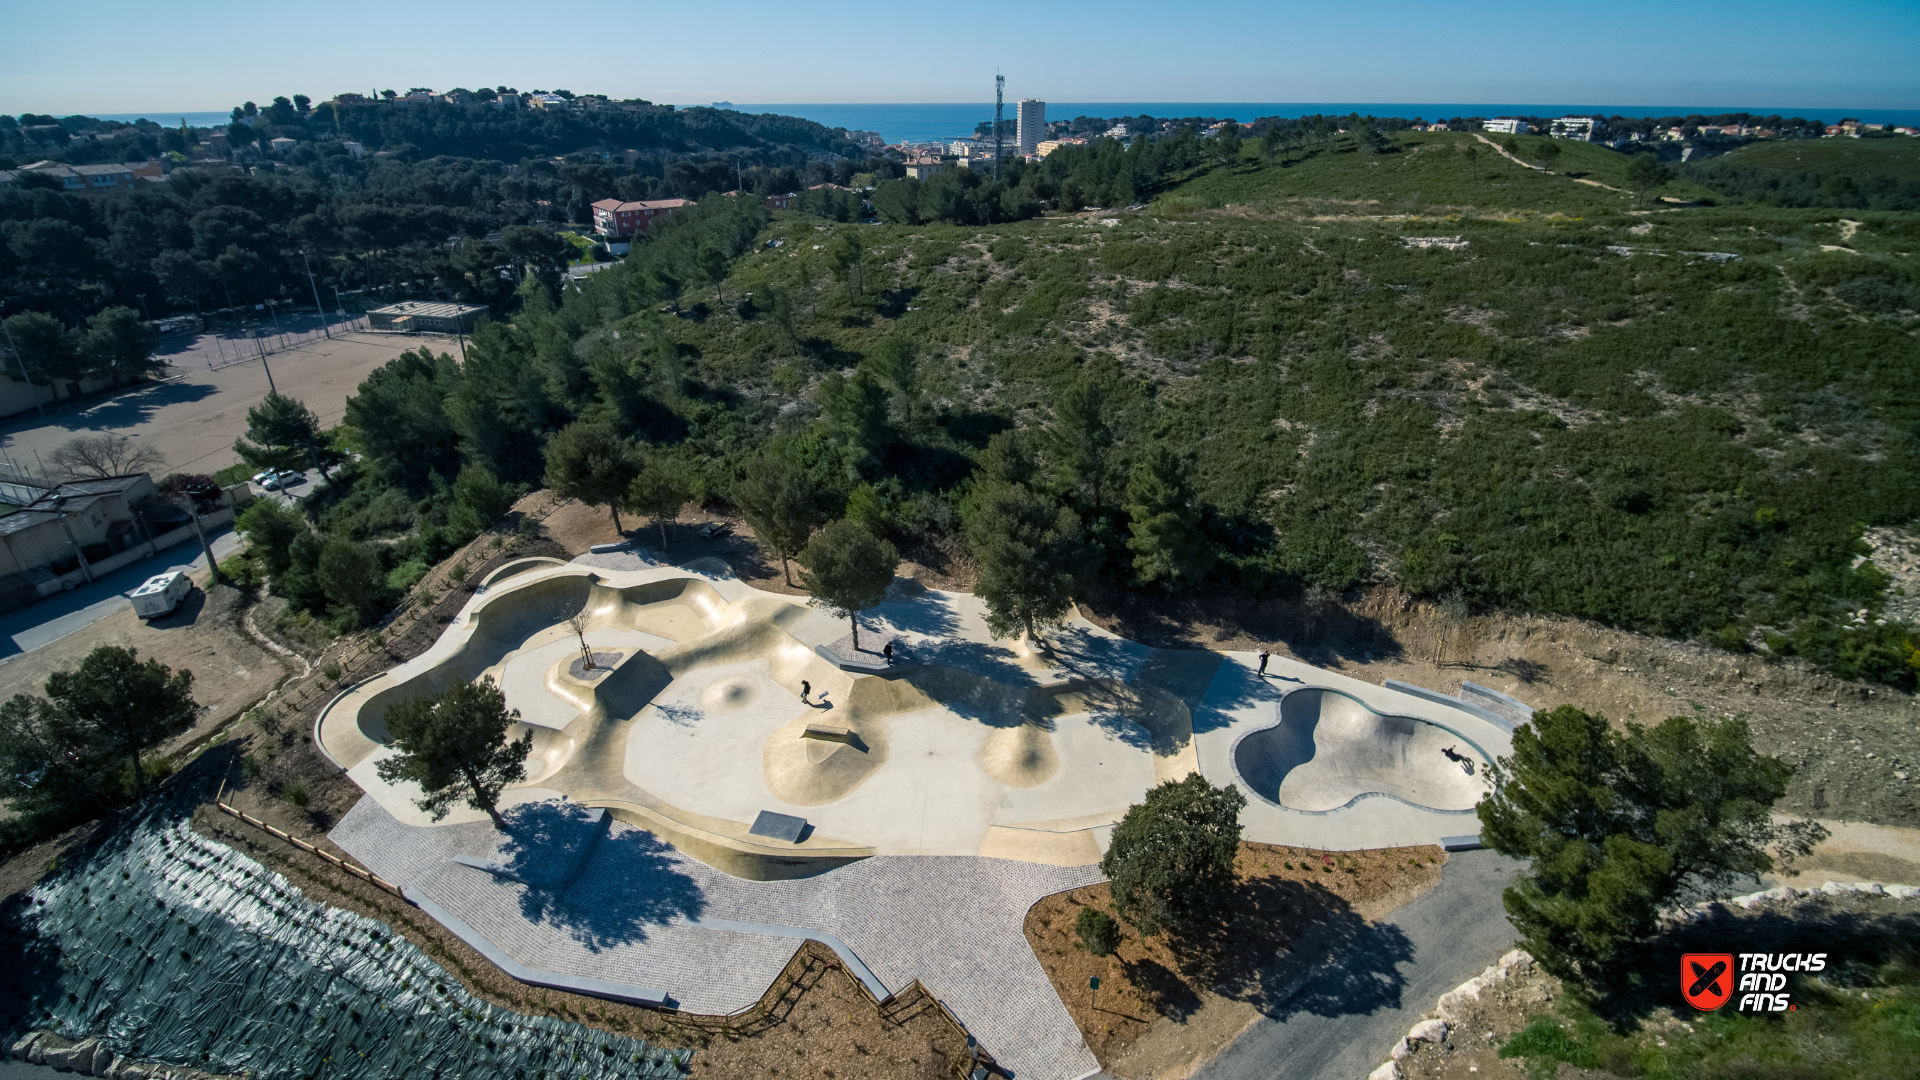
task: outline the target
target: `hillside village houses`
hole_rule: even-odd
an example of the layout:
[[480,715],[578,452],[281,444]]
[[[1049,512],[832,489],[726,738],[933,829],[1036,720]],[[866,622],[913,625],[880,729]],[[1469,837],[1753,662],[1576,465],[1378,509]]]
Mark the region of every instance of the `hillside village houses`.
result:
[[595,232],[608,241],[625,242],[638,233],[646,232],[656,221],[689,204],[689,199],[675,199],[636,201],[626,201],[610,198],[597,201],[592,204]]
[[118,190],[129,190],[147,182],[162,182],[166,179],[163,167],[159,161],[132,163],[108,163],[85,165],[70,165],[44,160],[12,170],[0,170],[0,188],[11,186],[20,176],[37,175],[57,180],[65,192],[79,194],[104,194]]

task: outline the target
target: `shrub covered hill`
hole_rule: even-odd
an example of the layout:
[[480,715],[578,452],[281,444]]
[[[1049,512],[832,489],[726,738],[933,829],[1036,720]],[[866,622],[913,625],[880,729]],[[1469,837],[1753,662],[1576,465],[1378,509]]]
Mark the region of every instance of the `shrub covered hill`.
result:
[[[1916,630],[1887,614],[1888,575],[1866,556],[1865,528],[1907,529],[1920,511],[1920,281],[1912,262],[1920,213],[1703,203],[1714,192],[1594,145],[1401,132],[1380,137],[1192,143],[1187,158],[1151,159],[1108,142],[1058,152],[1019,182],[1060,205],[1067,181],[1089,202],[1145,196],[1144,208],[1049,213],[1024,221],[973,226],[939,223],[969,182],[882,185],[872,196],[884,222],[867,226],[710,195],[613,268],[553,293],[525,285],[526,307],[473,335],[464,365],[415,352],[373,377],[349,409],[345,438],[366,452],[317,521],[340,544],[406,534],[378,551],[388,561],[431,555],[463,482],[540,483],[546,439],[568,423],[610,426],[650,463],[690,475],[696,495],[723,502],[753,457],[777,456],[813,475],[831,506],[916,551],[962,551],[993,490],[1018,483],[1040,504],[1020,511],[1049,529],[1070,509],[1092,550],[1078,569],[1105,588],[1296,590],[1380,581],[1478,607],[1557,613],[1774,656],[1801,655],[1844,676],[1912,684]],[[1797,166],[1859,145],[1796,144]]]

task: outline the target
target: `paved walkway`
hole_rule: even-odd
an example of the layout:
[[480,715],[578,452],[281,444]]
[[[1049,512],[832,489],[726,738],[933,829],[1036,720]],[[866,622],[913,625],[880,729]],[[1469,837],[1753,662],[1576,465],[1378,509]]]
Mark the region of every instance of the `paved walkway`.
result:
[[841,939],[891,993],[919,980],[954,1012],[987,1049],[1023,1080],[1074,1080],[1098,1067],[1023,937],[1024,914],[1039,897],[1102,880],[1096,867],[1069,868],[963,856],[882,856],[807,879],[763,883],[735,878],[684,856],[646,831],[614,821],[569,886],[540,890],[451,861],[454,855],[500,859],[500,839],[487,822],[424,828],[402,824],[371,798],[363,798],[331,833],[333,840],[382,876],[419,891],[520,963],[545,972],[664,990],[679,1008],[708,1013],[733,1011],[757,999],[793,955],[798,943],[789,937],[695,925],[696,921],[763,924],[822,932]]
[[1501,903],[1501,893],[1521,864],[1485,850],[1454,854],[1444,868],[1441,883],[1373,928],[1365,939],[1246,1031],[1222,1053],[1194,1074],[1198,1080],[1360,1080],[1385,1060],[1394,1042],[1435,1007],[1439,996],[1483,970],[1511,947],[1514,935]]

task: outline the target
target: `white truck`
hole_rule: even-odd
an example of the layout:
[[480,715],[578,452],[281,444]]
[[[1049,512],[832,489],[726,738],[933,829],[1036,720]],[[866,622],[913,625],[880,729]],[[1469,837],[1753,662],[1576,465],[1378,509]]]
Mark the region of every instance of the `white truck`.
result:
[[174,570],[150,578],[129,595],[136,614],[143,619],[154,619],[171,614],[191,591],[192,583],[186,572],[181,570]]

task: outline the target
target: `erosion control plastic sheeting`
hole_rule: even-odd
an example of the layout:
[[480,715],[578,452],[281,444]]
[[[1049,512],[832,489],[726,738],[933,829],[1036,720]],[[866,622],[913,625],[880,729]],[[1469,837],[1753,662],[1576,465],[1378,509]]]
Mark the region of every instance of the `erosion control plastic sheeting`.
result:
[[17,976],[34,999],[27,1027],[51,1029],[71,1038],[94,1036],[125,1058],[277,1080],[445,1077],[449,1080],[534,1080],[681,1077],[690,1066],[691,1051],[667,1049],[550,1018],[525,1016],[479,1000],[403,937],[381,922],[307,900],[281,876],[191,830],[176,814],[123,828],[120,835],[78,865],[55,872],[28,894],[10,954],[25,961]]

